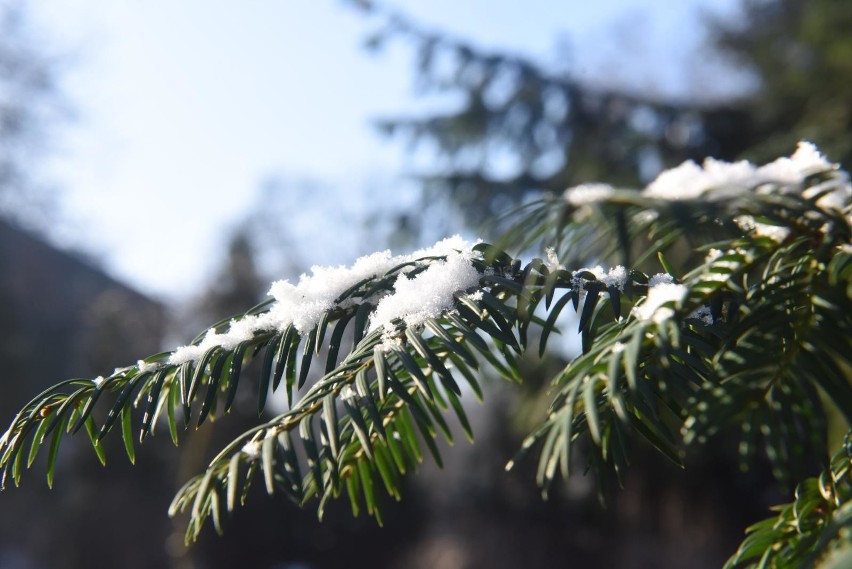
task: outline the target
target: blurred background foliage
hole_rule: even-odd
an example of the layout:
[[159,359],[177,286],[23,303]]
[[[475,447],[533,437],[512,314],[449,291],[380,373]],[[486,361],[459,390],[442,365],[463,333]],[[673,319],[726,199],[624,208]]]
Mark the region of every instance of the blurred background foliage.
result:
[[[322,522],[279,498],[256,495],[228,522],[224,538],[209,532],[188,549],[183,546],[183,520],[168,521],[164,510],[178,486],[207,462],[214,450],[256,421],[253,400],[238,402],[229,419],[200,430],[175,449],[162,439],[145,444],[131,469],[114,447],[107,470],[68,443],[61,485],[49,495],[41,481],[29,479],[20,491],[0,494],[0,567],[13,569],[127,567],[217,568],[222,567],[316,568],[342,565],[384,567],[547,567],[570,563],[586,567],[720,567],[742,538],[742,528],[764,516],[790,490],[776,487],[764,465],[742,474],[733,444],[715,443],[688,457],[685,473],[651,453],[637,448],[625,489],[608,492],[607,508],[600,508],[593,483],[577,476],[543,502],[533,481],[533,463],[506,474],[502,468],[533,420],[543,413],[545,380],[562,361],[525,361],[527,380],[521,393],[491,381],[484,406],[471,410],[478,441],[446,452],[444,472],[427,463],[409,482],[403,501],[388,508],[384,529],[367,518],[354,519],[337,503]],[[710,20],[715,54],[752,79],[750,91],[723,100],[703,98],[701,91],[684,100],[668,100],[655,93],[593,86],[516,54],[483,49],[472,43],[423,26],[390,8],[362,1],[352,4],[383,22],[364,39],[368,49],[391,49],[401,40],[416,46],[415,77],[422,94],[451,93],[458,104],[447,110],[375,117],[378,131],[433,159],[409,172],[421,185],[420,199],[408,210],[354,215],[372,249],[407,246],[436,231],[499,230],[498,215],[539,195],[593,180],[631,187],[653,178],[660,169],[707,156],[762,161],[790,153],[799,139],[810,139],[833,161],[852,165],[852,35],[852,4],[830,0],[743,0],[740,21]],[[156,351],[164,340],[183,342],[192,331],[252,305],[264,295],[269,279],[257,260],[273,258],[281,274],[297,275],[313,261],[280,253],[292,249],[287,227],[277,227],[274,212],[290,207],[284,196],[288,190],[312,195],[305,183],[272,179],[256,212],[236,228],[219,272],[191,305],[169,310],[114,281],[84,257],[54,250],[33,233],[48,201],[38,162],[66,108],[54,83],[61,64],[25,37],[25,3],[1,2],[0,13],[0,326],[4,331],[0,352],[3,424],[38,389],[62,377],[93,376]]]
[[65,62],[59,55],[45,52],[35,41],[28,26],[26,9],[23,3],[5,0],[0,5],[0,217],[29,225],[37,224],[39,220],[50,220],[52,205],[50,186],[38,173],[40,159],[51,146],[51,131],[69,116],[69,107],[56,86],[56,77]]

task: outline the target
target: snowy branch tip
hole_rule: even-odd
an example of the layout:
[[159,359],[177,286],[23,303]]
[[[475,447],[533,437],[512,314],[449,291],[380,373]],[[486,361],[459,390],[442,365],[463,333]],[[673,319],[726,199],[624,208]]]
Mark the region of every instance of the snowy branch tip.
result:
[[[210,329],[200,343],[179,347],[168,357],[167,364],[174,365],[200,360],[210,348],[234,349],[242,342],[251,340],[256,333],[273,330],[282,331],[292,325],[301,335],[310,332],[319,322],[323,314],[336,307],[346,308],[355,304],[351,298],[339,299],[347,292],[366,280],[382,276],[402,265],[410,264],[401,268],[391,293],[360,299],[361,303],[369,303],[376,306],[370,320],[370,330],[382,327],[389,329],[395,320],[401,319],[409,326],[418,326],[427,319],[436,317],[453,305],[455,292],[469,289],[478,285],[480,275],[471,262],[480,255],[472,249],[479,241],[471,243],[457,235],[437,242],[433,246],[405,255],[394,256],[387,250],[361,257],[351,266],[324,267],[318,266],[311,267],[311,274],[303,274],[296,285],[282,279],[273,283],[269,293],[275,300],[268,312],[232,320],[227,331],[220,333]],[[411,278],[407,275],[417,267],[417,261],[428,259],[428,267]]]
[[[720,198],[734,197],[742,192],[768,186],[775,186],[787,191],[801,187],[810,175],[839,170],[839,165],[828,161],[811,142],[801,141],[791,157],[782,157],[760,167],[746,160],[732,162],[708,158],[700,165],[689,159],[678,166],[661,172],[641,193],[643,197],[671,201],[698,199],[704,197]],[[564,199],[571,205],[577,207],[606,201],[615,195],[616,189],[606,184],[590,183],[568,188],[564,194]],[[840,183],[820,197],[816,204],[821,207],[841,210],[848,204],[852,195],[852,189],[844,176]],[[802,191],[803,197],[808,198],[827,189],[820,185]]]

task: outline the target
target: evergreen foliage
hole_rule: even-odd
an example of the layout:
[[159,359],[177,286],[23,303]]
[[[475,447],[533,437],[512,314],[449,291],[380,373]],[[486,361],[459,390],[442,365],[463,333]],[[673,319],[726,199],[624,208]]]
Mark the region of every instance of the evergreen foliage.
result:
[[[537,200],[508,215],[513,226],[494,244],[455,245],[462,250],[410,258],[348,287],[306,327],[285,318],[277,328],[250,328],[277,307],[271,300],[209,328],[186,347],[155,355],[100,378],[67,380],[38,395],[19,412],[0,441],[3,482],[17,484],[43,448],[47,456],[47,482],[53,484],[60,444],[66,434],[85,431],[100,462],[106,461],[101,439],[118,430],[131,463],[139,443],[164,428],[176,445],[182,433],[229,412],[248,360],[262,361],[256,392],[259,422],[224,447],[175,497],[170,513],[190,512],[187,540],[196,539],[208,519],[221,532],[228,512],[242,504],[252,483],[316,508],[321,518],[329,500],[346,497],[355,516],[364,511],[381,522],[386,496],[401,499],[401,480],[428,455],[440,465],[439,438],[453,440],[452,416],[472,440],[464,402],[484,395],[479,383],[487,373],[522,383],[519,357],[550,351],[555,335],[572,333],[558,316],[571,305],[584,351],[552,378],[550,408],[506,468],[537,454],[537,482],[545,496],[557,481],[575,475],[577,457],[600,482],[627,477],[632,444],[648,443],[670,460],[684,467],[685,449],[724,432],[741,432],[740,453],[745,466],[763,452],[779,481],[799,482],[794,503],[779,507],[779,517],[755,524],[728,566],[831,566],[852,552],[850,442],[829,462],[827,416],[836,411],[852,425],[852,305],[852,210],[848,175],[820,158],[796,162],[798,154],[774,164],[798,168],[795,179],[761,179],[748,164],[706,163],[703,171],[728,173],[697,192],[689,164],[664,174],[644,191],[586,186]],[[479,276],[443,302],[424,297],[422,302],[441,310],[378,324],[371,320],[380,301],[406,283],[450,267],[450,259],[467,263]],[[564,266],[559,259],[590,258],[623,265],[610,270]],[[270,392],[284,391],[289,409],[274,417],[264,416]],[[825,469],[818,478],[807,478],[813,460]],[[204,345],[198,358],[174,357]],[[544,257],[522,260],[531,251],[540,251]]]

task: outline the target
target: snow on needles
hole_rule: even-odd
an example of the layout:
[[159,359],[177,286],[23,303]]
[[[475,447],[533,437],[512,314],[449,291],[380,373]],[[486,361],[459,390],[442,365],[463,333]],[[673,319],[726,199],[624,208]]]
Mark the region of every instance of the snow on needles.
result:
[[[691,160],[683,162],[680,166],[663,172],[641,192],[644,196],[657,199],[674,200],[696,199],[710,192],[715,196],[735,195],[744,190],[771,183],[786,186],[799,186],[807,176],[820,172],[837,169],[838,165],[827,161],[812,143],[803,141],[798,144],[797,149],[790,157],[783,157],[763,166],[758,167],[747,161],[742,161],[731,163],[711,158],[707,158],[701,167]],[[819,199],[818,205],[822,207],[834,207],[838,209],[848,200],[850,189],[847,184]],[[803,195],[808,198],[808,190]]]
[[611,186],[607,184],[597,183],[590,183],[568,188],[565,192],[564,197],[569,204],[576,207],[600,202],[608,199],[614,195],[615,189]]
[[624,266],[619,265],[610,269],[607,273],[602,266],[598,265],[590,268],[582,268],[572,272],[572,281],[575,288],[579,291],[581,295],[585,293],[585,287],[586,279],[581,276],[581,273],[586,272],[593,274],[597,282],[602,283],[605,287],[610,288],[614,287],[623,292],[624,288],[628,281],[628,276],[627,271]]
[[433,263],[424,271],[410,279],[404,274],[399,275],[394,286],[394,293],[381,299],[371,319],[370,330],[382,327],[389,331],[393,329],[393,322],[397,319],[403,320],[409,328],[422,325],[426,320],[438,317],[445,310],[452,307],[454,303],[454,293],[477,286],[480,276],[479,272],[472,266],[470,256],[463,253],[448,255],[446,260]]
[[634,313],[639,319],[646,320],[652,320],[658,324],[674,315],[674,311],[670,308],[662,306],[670,302],[679,302],[683,300],[687,292],[687,288],[683,285],[670,282],[659,282],[661,283],[649,287],[647,296],[643,302],[637,305],[634,309]]
[[[378,301],[377,309],[372,319],[373,327],[386,324],[388,318],[402,317],[410,326],[420,322],[452,304],[452,293],[477,285],[479,275],[470,262],[477,255],[471,248],[477,243],[469,243],[458,235],[440,241],[430,247],[416,251],[408,255],[392,256],[388,250],[361,257],[350,267],[312,267],[311,274],[303,274],[296,285],[284,280],[273,282],[269,294],[276,300],[268,312],[232,320],[227,331],[218,333],[210,329],[199,344],[178,347],[166,362],[175,365],[198,360],[211,348],[234,349],[241,343],[252,339],[256,333],[271,330],[283,331],[291,324],[301,335],[311,331],[317,324],[324,313],[332,308],[343,293],[365,280],[383,275],[399,265],[430,257],[446,257],[446,261],[435,261],[424,271],[409,281],[405,275],[412,267],[403,268],[395,286],[397,292]],[[342,302],[344,306],[352,301],[347,299]],[[448,292],[454,285],[459,287]]]
[[[718,198],[769,183],[790,186],[800,185],[807,176],[820,172],[837,169],[838,165],[827,161],[813,143],[801,141],[791,157],[781,157],[770,163],[759,167],[745,160],[731,163],[707,157],[701,166],[689,159],[676,167],[662,172],[641,192],[645,197],[667,200],[680,200],[697,199],[711,191]],[[615,189],[610,185],[599,183],[589,183],[569,188],[564,193],[565,201],[576,207],[607,200],[615,194]],[[841,209],[850,195],[849,187],[845,186],[822,197],[819,206]]]

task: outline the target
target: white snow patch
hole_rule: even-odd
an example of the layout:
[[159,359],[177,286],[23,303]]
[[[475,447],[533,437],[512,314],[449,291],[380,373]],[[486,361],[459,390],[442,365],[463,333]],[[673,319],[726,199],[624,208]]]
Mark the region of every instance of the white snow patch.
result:
[[104,376],[99,376],[93,379],[92,378],[92,383],[96,386],[94,387],[99,387],[105,380]]
[[610,269],[608,273],[602,266],[598,265],[590,268],[582,268],[572,273],[574,287],[582,294],[585,292],[585,286],[586,280],[579,274],[582,272],[590,272],[595,276],[596,280],[608,288],[614,287],[623,292],[628,279],[627,271],[624,266],[619,265]]
[[483,292],[482,290],[478,290],[474,292],[466,295],[466,298],[472,301],[473,301],[477,302],[482,300],[483,296]]
[[711,248],[707,253],[705,257],[705,263],[709,263],[724,255],[723,251],[719,249]]
[[597,203],[606,200],[614,195],[615,190],[611,185],[600,183],[589,183],[569,188],[564,192],[564,197],[569,204],[576,207]]
[[599,279],[609,288],[613,287],[618,288],[622,293],[623,291],[628,279],[627,272],[624,266],[618,265],[610,270],[603,278]]
[[833,189],[817,199],[816,204],[823,209],[834,209],[842,212],[849,204],[852,199],[852,186],[847,182],[839,185],[831,180],[808,188],[802,193],[803,197],[810,198],[825,190]]
[[403,350],[404,348],[402,341],[399,337],[392,336],[388,333],[383,336],[383,340],[381,344],[376,348],[384,353],[389,353],[394,351]]
[[665,273],[658,273],[650,277],[648,285],[650,288],[656,287],[662,284],[670,284],[674,282],[672,275]]
[[[470,261],[477,255],[472,250],[473,245],[457,235],[438,242],[430,247],[418,250],[409,255],[391,256],[389,250],[359,258],[352,267],[312,267],[312,275],[302,275],[297,286],[285,281],[274,282],[270,294],[278,301],[269,312],[271,321],[275,328],[282,330],[292,323],[300,333],[306,333],[316,325],[322,314],[332,308],[336,299],[343,293],[361,281],[382,275],[397,266],[427,257],[454,256]],[[402,271],[409,272],[413,267]]]
[[[730,163],[708,157],[701,166],[692,161],[687,161],[672,169],[663,172],[642,191],[643,195],[652,198],[668,200],[696,199],[712,191],[714,196],[735,195],[769,183],[788,187],[801,185],[807,176],[820,172],[837,169],[839,165],[828,162],[811,142],[798,143],[797,149],[789,158],[783,157],[759,167],[747,161]],[[843,184],[817,201],[819,207],[833,207],[840,209],[847,203],[852,192],[848,184]],[[803,194],[806,198],[821,190],[817,187],[806,190]]]
[[256,459],[260,456],[261,446],[261,441],[251,441],[242,446],[241,452],[247,456],[252,459]]
[[652,320],[659,323],[673,316],[675,312],[670,308],[662,306],[670,302],[681,302],[687,293],[687,288],[683,285],[663,282],[649,288],[647,296],[644,301],[636,306],[633,311],[638,318],[644,320]]
[[408,327],[416,327],[422,325],[427,319],[439,317],[443,312],[454,306],[454,293],[477,286],[481,275],[473,266],[468,255],[455,253],[448,255],[445,261],[434,262],[424,271],[409,279],[405,274],[400,274],[394,285],[394,292],[380,300],[371,318],[370,325],[371,330],[382,327],[389,331],[393,330],[395,319],[402,319]]
[[755,236],[760,237],[767,237],[777,242],[782,242],[786,239],[790,232],[789,228],[756,222],[752,216],[748,215],[742,215],[734,218],[734,221],[745,233],[751,233]]
[[784,241],[790,235],[790,229],[785,227],[754,222],[754,236],[761,237],[767,237],[779,243]]
[[754,166],[744,160],[733,164],[708,158],[702,167],[690,160],[674,168],[663,172],[642,191],[643,195],[651,198],[669,200],[683,200],[700,198],[708,189],[729,186],[749,186],[754,176]]
[[172,365],[180,365],[187,362],[191,362],[199,360],[203,355],[204,351],[200,346],[192,345],[180,346],[172,353],[167,361]]
[[547,247],[545,250],[547,261],[545,265],[550,272],[554,272],[565,268],[559,261],[555,248],[551,247]]
[[[251,340],[257,332],[276,330],[282,331],[292,324],[301,335],[309,332],[315,327],[324,313],[334,307],[337,300],[342,294],[362,281],[383,275],[397,266],[428,257],[448,257],[464,263],[475,273],[470,261],[479,255],[472,249],[479,241],[471,243],[457,235],[442,240],[429,247],[418,250],[408,255],[392,256],[388,250],[361,257],[350,267],[341,266],[333,267],[313,266],[310,274],[303,274],[296,285],[284,280],[274,282],[268,292],[276,301],[265,314],[246,316],[238,320],[232,320],[227,331],[220,333],[209,330],[200,344],[178,347],[167,360],[167,364],[178,365],[190,361],[198,361],[209,348],[219,347],[228,350],[234,349],[242,342]],[[412,270],[413,266],[402,269],[400,278]],[[442,265],[447,263],[436,262],[432,265]],[[352,302],[347,299],[340,304]],[[429,273],[431,266],[423,274]]]
[[211,337],[210,341],[215,343],[224,349],[231,350],[237,347],[240,343],[251,340],[257,331],[266,325],[262,320],[261,315],[250,315],[237,320],[232,318],[228,331],[222,334],[216,334]]
[[836,169],[839,165],[828,162],[813,143],[803,141],[798,143],[796,151],[788,158],[782,157],[757,169],[756,174],[765,181],[771,181],[783,184],[792,185],[800,184],[807,176],[827,170]]
[[142,360],[137,360],[137,367],[140,374],[149,373],[154,371],[158,369],[159,365],[156,363],[152,363],[146,362]]
[[644,210],[636,213],[633,217],[634,221],[639,224],[649,224],[655,221],[659,216],[658,212],[651,210]]
[[454,255],[460,255],[468,259],[472,259],[478,257],[478,253],[473,251],[473,247],[482,242],[480,238],[471,243],[457,235],[436,242],[433,246],[414,251],[414,252],[408,255],[397,257],[402,262],[408,262],[427,257]]

